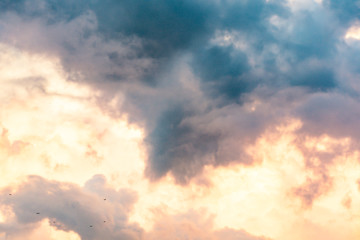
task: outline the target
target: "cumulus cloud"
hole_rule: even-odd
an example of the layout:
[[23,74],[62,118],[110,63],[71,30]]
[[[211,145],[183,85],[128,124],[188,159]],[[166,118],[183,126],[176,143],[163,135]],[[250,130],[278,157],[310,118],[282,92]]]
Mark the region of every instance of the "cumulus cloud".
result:
[[1,192],[1,202],[2,209],[7,209],[5,213],[6,223],[0,223],[0,232],[5,233],[6,239],[17,239],[30,234],[38,228],[43,220],[47,219],[53,228],[67,232],[72,231],[79,234],[82,239],[127,239],[132,240],[141,239],[145,240],[160,239],[211,239],[218,240],[223,239],[262,240],[266,238],[255,237],[244,231],[228,229],[213,231],[212,217],[200,212],[191,211],[185,214],[173,215],[162,214],[157,217],[155,225],[151,231],[145,232],[139,225],[128,222],[128,217],[138,196],[135,192],[129,189],[122,189],[116,190],[108,185],[103,175],[95,175],[81,187],[71,183],[47,180],[38,176],[29,176],[19,186],[3,188]]
[[48,218],[51,225],[58,229],[77,232],[83,239],[97,239],[101,238],[112,239],[140,239],[142,232],[141,228],[136,225],[128,224],[127,219],[131,208],[137,197],[136,193],[130,190],[122,189],[116,191],[106,186],[106,181],[103,176],[99,175],[89,180],[83,188],[73,184],[54,181],[50,181],[38,176],[30,176],[19,186],[15,189],[9,188],[2,189],[1,206],[9,206],[12,210],[15,216],[6,216],[7,220],[6,223],[1,223],[0,229],[10,238],[25,234],[29,231],[34,230],[44,218]]

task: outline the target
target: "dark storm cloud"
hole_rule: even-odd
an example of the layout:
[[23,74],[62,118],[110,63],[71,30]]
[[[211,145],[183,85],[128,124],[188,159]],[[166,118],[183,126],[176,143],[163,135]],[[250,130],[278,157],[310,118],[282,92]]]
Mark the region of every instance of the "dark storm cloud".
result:
[[144,1],[133,1],[129,0],[121,1],[105,0],[107,1],[92,1],[92,8],[98,17],[100,30],[107,36],[116,38],[118,33],[129,35],[134,35],[145,40],[143,54],[147,54],[153,57],[167,57],[172,53],[182,49],[185,49],[196,42],[202,40],[205,34],[211,30],[211,19],[214,15],[214,8],[204,1],[168,1],[164,0]]
[[[101,91],[99,102],[103,105],[119,93],[125,98],[119,105],[119,112],[127,112],[130,119],[145,128],[149,152],[147,175],[155,180],[171,172],[179,183],[186,183],[202,171],[205,165],[220,166],[235,162],[251,164],[253,160],[245,153],[245,146],[252,143],[269,127],[280,122],[283,117],[295,116],[303,121],[303,134],[329,134],[335,136],[358,136],[357,130],[352,131],[350,126],[355,126],[358,113],[357,91],[350,88],[356,83],[347,80],[349,75],[356,79],[358,46],[349,46],[344,42],[343,37],[350,23],[357,18],[356,10],[358,6],[355,1],[324,1],[324,5],[314,4],[305,9],[292,9],[286,1],[245,0],[233,1],[176,1],[155,0],[151,1],[134,0],[112,1],[39,1],[3,1],[0,29],[0,41],[13,44],[21,49],[53,55],[60,57],[63,65],[69,73],[81,73],[81,79],[75,74],[69,74],[69,80],[81,81]],[[262,103],[253,110],[248,110],[258,102]],[[351,89],[352,96],[347,96]]]
[[[243,29],[250,32],[263,31],[267,31],[266,26],[266,22],[268,18],[275,14],[278,15],[285,16],[289,14],[288,9],[285,5],[285,1],[279,0],[274,1],[258,0],[252,1],[221,1],[219,5],[220,9],[220,13],[223,13],[222,18],[222,27],[228,30],[231,29]],[[264,34],[266,38],[266,32]]]
[[117,39],[123,35],[128,36],[135,36],[144,39],[144,49],[140,54],[144,54],[149,56],[158,58],[167,57],[172,53],[182,49],[185,49],[197,41],[200,41],[203,36],[214,30],[210,20],[216,16],[215,7],[205,1],[168,1],[164,0],[144,1],[138,1],[124,0],[120,1],[112,0],[105,0],[101,1],[95,0],[87,1],[81,0],[76,2],[67,0],[63,1],[55,1],[51,0],[45,1],[39,0],[32,4],[31,1],[21,0],[17,1],[7,1],[2,3],[3,9],[10,11],[16,11],[27,17],[41,17],[46,19],[50,25],[60,21],[69,21],[83,14],[87,11],[92,11],[96,15],[99,26],[99,33],[110,39]]
[[268,3],[264,0],[242,1],[206,1],[202,0],[192,1],[187,0],[183,1],[178,0],[168,1],[164,0],[144,1],[134,1],[126,0],[120,1],[110,0],[102,1],[94,0],[90,2],[89,6],[96,14],[98,18],[100,31],[108,37],[113,38],[117,38],[119,33],[129,36],[133,35],[145,40],[144,44],[145,46],[143,53],[156,58],[168,57],[173,53],[201,47],[206,43],[214,32],[219,29],[244,29],[254,31],[264,31],[267,18],[274,14],[283,15],[287,13],[286,7],[283,6],[282,1],[272,1]]
[[359,14],[360,8],[360,2],[357,0],[345,0],[341,1],[333,0],[327,0],[325,1],[324,2],[327,7],[328,7],[335,13],[339,20],[346,24],[350,22],[360,18],[360,12]]
[[207,49],[202,49],[200,53],[196,54],[194,60],[194,71],[198,73],[203,81],[203,86],[205,91],[209,91],[210,96],[220,97],[224,97],[236,102],[236,101],[242,93],[249,92],[255,84],[250,77],[246,75],[250,68],[247,57],[245,54],[240,51],[236,51],[233,47],[226,47],[214,46]]
[[68,21],[82,14],[88,10],[86,1],[81,0],[79,1],[72,1],[66,0],[62,1],[50,0],[13,0],[5,0],[0,2],[0,11],[4,13],[5,12],[16,12],[26,19],[30,19],[38,17],[42,17],[46,20],[48,24],[52,24],[59,21]]
[[156,179],[166,174],[168,171],[172,171],[179,183],[186,183],[192,177],[196,175],[199,171],[206,163],[210,164],[214,155],[218,150],[218,142],[220,137],[220,133],[214,132],[199,132],[196,126],[184,123],[183,120],[191,117],[191,113],[187,113],[183,106],[178,105],[164,112],[159,119],[155,128],[148,137],[148,141],[153,149],[150,158],[150,166],[148,175]]
[[314,91],[325,91],[333,89],[337,86],[335,74],[331,68],[322,66],[318,67],[314,66],[311,66],[311,62],[308,66],[302,67],[302,65],[296,69],[293,69],[292,72],[293,76],[288,76],[288,79],[290,79],[290,84],[294,86],[301,86],[306,87]]
[[[232,163],[252,164],[252,160],[247,154],[245,150],[246,146],[253,143],[269,125],[275,124],[281,115],[285,116],[281,107],[291,108],[291,93],[286,93],[273,99],[268,99],[269,103],[252,110],[236,103],[220,107],[218,106],[209,106],[203,109],[194,109],[192,104],[177,105],[160,114],[160,118],[156,121],[156,125],[154,129],[150,134],[147,140],[152,148],[150,152],[150,161],[155,161],[148,164],[148,175],[156,179],[170,172],[174,175],[178,183],[185,184],[193,177],[202,171],[203,167],[207,165],[220,166],[228,165]],[[277,108],[271,108],[274,104],[278,104]],[[252,100],[244,98],[245,103]],[[284,106],[285,100],[288,106]]]

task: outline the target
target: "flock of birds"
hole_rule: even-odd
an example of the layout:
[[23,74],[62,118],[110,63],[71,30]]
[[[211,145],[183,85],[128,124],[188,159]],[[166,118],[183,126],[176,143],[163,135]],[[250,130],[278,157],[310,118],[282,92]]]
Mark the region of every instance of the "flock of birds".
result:
[[[40,212],[36,212],[36,215],[40,215]],[[94,225],[89,225],[89,228],[92,228],[93,226]],[[12,196],[11,192],[10,194],[9,192],[9,196]],[[106,198],[102,199],[105,201],[106,201]],[[56,221],[53,221],[53,223],[56,223]],[[105,219],[103,222],[106,223]]]

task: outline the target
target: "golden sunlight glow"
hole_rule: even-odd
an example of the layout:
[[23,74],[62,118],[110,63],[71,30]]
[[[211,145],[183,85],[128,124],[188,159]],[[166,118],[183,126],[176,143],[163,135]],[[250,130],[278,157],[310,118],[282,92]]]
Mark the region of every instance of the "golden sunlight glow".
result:
[[0,155],[6,161],[1,169],[2,179],[1,186],[6,186],[9,182],[28,174],[37,174],[52,179],[63,181],[70,180],[81,185],[95,174],[101,173],[111,177],[111,182],[116,185],[128,185],[121,179],[126,179],[139,177],[144,164],[140,159],[141,151],[139,147],[142,137],[142,131],[134,126],[129,126],[124,119],[114,119],[104,113],[95,102],[95,92],[88,88],[66,80],[68,76],[62,70],[57,60],[49,57],[33,55],[19,51],[8,46],[0,45],[0,82],[2,86],[0,97],[2,104],[0,111]]
[[352,40],[350,39],[356,40],[360,40],[360,23],[358,22],[356,22],[353,26],[349,28],[345,35],[345,39],[348,40]]
[[68,232],[56,229],[56,227],[49,224],[49,220],[48,219],[44,219],[40,224],[38,228],[33,231],[25,236],[21,236],[13,238],[11,239],[17,240],[24,239],[24,237],[29,240],[40,240],[38,239],[45,240],[56,240],[60,239],[67,240],[81,240],[80,236],[76,233],[72,231],[68,231]]

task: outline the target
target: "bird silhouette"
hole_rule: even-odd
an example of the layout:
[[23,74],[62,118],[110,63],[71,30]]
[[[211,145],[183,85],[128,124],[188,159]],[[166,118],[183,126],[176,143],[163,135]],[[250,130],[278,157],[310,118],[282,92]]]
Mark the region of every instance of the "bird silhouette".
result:
[[36,214],[40,214],[38,211]]

